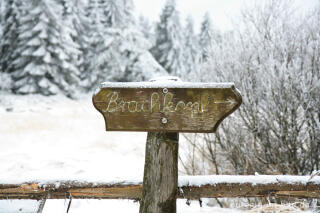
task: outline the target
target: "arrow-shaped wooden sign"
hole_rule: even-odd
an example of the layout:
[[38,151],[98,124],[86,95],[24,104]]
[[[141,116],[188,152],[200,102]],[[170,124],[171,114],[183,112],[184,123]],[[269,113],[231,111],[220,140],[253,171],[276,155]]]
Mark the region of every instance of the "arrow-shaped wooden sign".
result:
[[159,132],[197,132],[202,133],[211,132],[215,132],[220,122],[239,107],[242,101],[241,96],[233,83],[196,83],[174,82],[144,82],[116,83],[108,82],[102,84],[100,88],[93,96],[93,103],[96,109],[101,112],[105,120],[106,130],[115,131],[145,131],[150,132],[154,131]]

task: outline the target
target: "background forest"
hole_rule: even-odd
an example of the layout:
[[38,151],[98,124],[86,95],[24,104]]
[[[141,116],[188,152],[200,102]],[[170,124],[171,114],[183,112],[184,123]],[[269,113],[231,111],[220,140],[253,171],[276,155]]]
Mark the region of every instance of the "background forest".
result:
[[146,81],[154,77],[166,75],[175,75],[186,81],[234,82],[242,93],[243,103],[239,110],[223,122],[216,134],[199,135],[187,135],[189,153],[180,156],[184,172],[188,174],[252,174],[256,172],[264,174],[309,174],[316,169],[320,171],[320,7],[304,13],[294,8],[291,1],[269,0],[243,10],[235,25],[233,30],[221,32],[214,27],[214,14],[204,14],[200,29],[196,29],[191,16],[185,20],[181,20],[174,0],[168,0],[162,10],[159,22],[153,23],[143,16],[136,18],[134,11],[134,0],[36,0],[29,1],[19,0],[0,1],[0,89],[2,93],[51,95],[62,94],[70,98],[77,98],[77,93],[91,93],[102,81]]

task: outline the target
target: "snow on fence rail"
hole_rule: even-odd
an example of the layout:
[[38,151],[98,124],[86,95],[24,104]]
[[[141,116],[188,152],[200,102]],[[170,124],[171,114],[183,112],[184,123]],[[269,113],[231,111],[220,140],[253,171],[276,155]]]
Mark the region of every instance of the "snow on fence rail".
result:
[[[236,176],[220,175],[218,176],[185,176],[179,177],[178,194],[177,198],[197,199],[202,198],[237,197],[263,197],[270,196],[283,197],[320,198],[320,177],[314,177],[310,180],[310,176],[270,176],[266,175],[250,176]],[[121,180],[109,182],[83,181],[69,181],[58,180],[54,181],[32,181],[24,183],[0,183],[0,199],[64,199],[69,197],[81,199],[141,199],[142,184],[142,180],[127,181],[129,180]]]

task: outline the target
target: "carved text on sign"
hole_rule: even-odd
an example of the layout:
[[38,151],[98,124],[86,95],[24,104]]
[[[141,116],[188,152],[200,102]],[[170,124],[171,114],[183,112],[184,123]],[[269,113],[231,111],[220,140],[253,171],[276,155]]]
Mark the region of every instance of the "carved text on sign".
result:
[[201,94],[199,102],[187,102],[183,100],[180,100],[175,103],[173,101],[174,94],[169,92],[165,94],[154,92],[151,94],[148,100],[132,100],[126,101],[122,99],[119,92],[115,92],[107,93],[108,99],[106,106],[106,109],[102,111],[105,112],[111,113],[118,112],[123,112],[138,113],[142,112],[146,113],[161,112],[177,112],[184,113],[182,112],[198,113],[202,113],[207,112],[206,106],[209,104],[209,96],[206,94]]
[[156,83],[152,82],[132,83],[124,83],[108,82],[103,84],[99,90],[93,95],[93,103],[97,110],[103,115],[105,122],[106,130],[117,131],[153,131],[176,132],[214,132],[221,121],[239,107],[241,103],[241,96],[232,83],[214,84],[216,83]]

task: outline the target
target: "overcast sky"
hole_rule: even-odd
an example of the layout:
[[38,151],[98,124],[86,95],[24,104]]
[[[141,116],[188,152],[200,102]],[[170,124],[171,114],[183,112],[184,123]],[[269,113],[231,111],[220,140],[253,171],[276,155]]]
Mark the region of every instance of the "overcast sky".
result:
[[[193,16],[198,27],[201,20],[207,10],[210,14],[215,26],[222,30],[230,29],[232,26],[231,19],[236,19],[241,9],[244,5],[248,5],[253,4],[258,1],[264,1],[262,0],[177,0],[177,7],[181,14],[181,18],[184,20],[187,15],[190,14]],[[158,21],[161,11],[166,1],[167,0],[134,0],[136,9],[137,12],[149,18],[153,21]],[[307,10],[316,6],[319,2],[319,0],[293,0],[295,3],[297,8],[301,8],[301,10]]]

